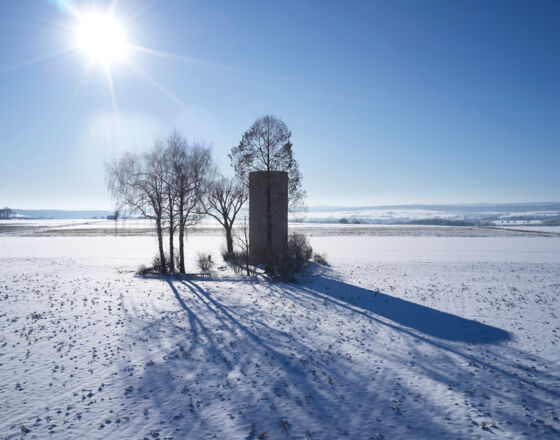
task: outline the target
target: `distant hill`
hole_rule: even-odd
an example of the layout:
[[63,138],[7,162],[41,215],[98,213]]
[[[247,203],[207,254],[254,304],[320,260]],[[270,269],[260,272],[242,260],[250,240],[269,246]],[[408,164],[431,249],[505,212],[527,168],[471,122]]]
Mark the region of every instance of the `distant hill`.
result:
[[[467,204],[440,204],[426,205],[420,204],[398,205],[362,206],[349,207],[345,206],[311,206],[299,221],[307,222],[318,222],[337,223],[345,220],[350,223],[407,224],[476,224],[507,220],[521,220],[560,221],[560,202],[538,202],[534,203],[489,203]],[[114,211],[102,210],[43,210],[13,209],[17,217],[33,219],[90,219],[94,217],[105,218]]]
[[16,216],[20,218],[39,219],[89,219],[96,217],[106,218],[107,215],[113,214],[113,211],[99,210],[38,210],[18,209],[14,209]]
[[302,221],[325,223],[357,223],[390,224],[452,225],[462,226],[471,225],[479,225],[518,222],[532,222],[547,223],[560,221],[560,202],[541,202],[539,203],[504,203],[454,204],[424,205],[420,204],[349,207],[310,207]]
[[435,211],[458,212],[466,213],[471,212],[481,213],[486,212],[525,212],[548,211],[560,211],[560,202],[531,202],[527,203],[483,203],[461,204],[419,204],[397,205],[359,206],[313,206],[308,208],[308,212],[353,211],[388,210],[420,210]]

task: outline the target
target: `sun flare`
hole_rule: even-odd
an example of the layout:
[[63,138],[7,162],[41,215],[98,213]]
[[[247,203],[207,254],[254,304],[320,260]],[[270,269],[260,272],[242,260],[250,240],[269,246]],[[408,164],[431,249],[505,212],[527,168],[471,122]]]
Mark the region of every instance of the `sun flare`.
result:
[[76,29],[76,45],[89,57],[92,62],[108,65],[121,61],[125,58],[127,49],[127,43],[122,26],[109,15],[92,14],[84,17],[82,17]]

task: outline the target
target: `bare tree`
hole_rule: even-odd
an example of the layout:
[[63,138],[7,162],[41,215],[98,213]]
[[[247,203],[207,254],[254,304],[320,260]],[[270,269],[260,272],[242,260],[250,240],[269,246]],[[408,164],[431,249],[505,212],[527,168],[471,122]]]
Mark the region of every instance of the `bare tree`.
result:
[[178,136],[175,131],[166,139],[165,158],[165,166],[164,177],[166,185],[165,186],[165,195],[167,199],[167,209],[169,228],[168,226],[169,236],[169,264],[171,273],[175,272],[175,258],[174,235],[177,227],[177,223],[175,220],[177,212],[176,199],[177,201],[177,192],[175,186],[175,177],[173,166],[177,152]]
[[304,199],[304,193],[302,189],[302,177],[293,154],[290,131],[284,122],[275,116],[267,115],[255,121],[249,129],[243,135],[239,144],[233,148],[229,156],[233,167],[238,177],[243,181],[248,183],[248,174],[252,171],[268,171],[267,188],[267,273],[271,273],[274,269],[272,242],[271,182],[271,171],[284,171],[288,173],[289,181],[288,187],[290,208],[294,209]]
[[167,199],[167,205],[168,219],[169,227],[168,225],[169,237],[169,267],[171,273],[175,272],[175,258],[174,251],[175,253],[174,242],[174,236],[177,225],[175,221],[176,213],[175,197],[176,195],[171,185],[166,185],[166,189],[165,191]]
[[249,232],[247,214],[246,212],[242,215],[240,223],[240,228],[237,229],[235,234],[236,244],[239,250],[239,263],[245,271],[247,276],[251,276],[251,267],[249,259]]
[[227,254],[231,256],[233,253],[233,244],[232,229],[237,215],[247,200],[248,196],[247,187],[235,179],[222,177],[212,182],[206,195],[203,199],[204,212],[216,219],[224,227],[226,238]]
[[115,160],[106,166],[108,187],[114,199],[118,201],[121,207],[125,207],[155,221],[158,241],[160,272],[167,273],[166,260],[163,245],[163,222],[167,201],[165,195],[166,184],[165,179],[165,158],[163,145],[161,141],[156,141],[151,151],[141,155],[136,155],[126,152],[119,160]]
[[178,217],[177,224],[179,231],[179,273],[185,273],[185,261],[184,240],[187,227],[199,222],[202,216],[202,197],[206,192],[210,183],[213,170],[212,160],[209,148],[202,144],[189,145],[187,141],[177,132],[173,132],[167,139],[168,168],[169,182],[172,188],[173,198],[173,206],[175,206],[175,213]]
[[5,207],[2,209],[0,209],[0,219],[11,219],[13,212],[9,207]]

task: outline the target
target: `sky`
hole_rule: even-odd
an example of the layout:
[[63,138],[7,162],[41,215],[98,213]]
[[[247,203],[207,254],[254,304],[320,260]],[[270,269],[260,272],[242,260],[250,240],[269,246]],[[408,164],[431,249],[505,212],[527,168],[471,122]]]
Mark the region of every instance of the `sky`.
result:
[[[560,201],[560,1],[284,1],[99,1],[29,0],[0,2],[0,205],[23,209],[111,209],[114,205],[105,186],[104,163],[126,151],[142,151],[175,128],[190,140],[208,142],[223,173],[232,174],[228,154],[251,124],[262,115],[275,114],[289,126],[309,205],[362,206],[415,203],[455,203]],[[99,63],[79,37],[89,17],[110,15],[126,41],[125,51]],[[94,41],[106,41],[112,33],[93,34]]]

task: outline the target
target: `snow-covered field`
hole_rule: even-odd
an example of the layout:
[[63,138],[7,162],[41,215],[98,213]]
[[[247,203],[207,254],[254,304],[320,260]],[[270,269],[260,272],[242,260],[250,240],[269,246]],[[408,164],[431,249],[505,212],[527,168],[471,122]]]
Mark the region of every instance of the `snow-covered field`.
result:
[[490,205],[486,204],[476,205],[412,205],[342,208],[312,208],[302,217],[311,222],[337,222],[342,219],[353,220],[358,220],[363,223],[377,223],[388,224],[418,220],[431,220],[440,219],[459,221],[493,220],[494,224],[502,224],[506,225],[534,223],[541,224],[543,220],[558,218],[560,214],[560,204],[556,203],[534,204],[500,204]]
[[[525,225],[521,226],[453,226],[421,225],[357,224],[309,223],[292,222],[289,226],[291,230],[301,232],[309,236],[414,236],[451,237],[469,237],[524,236],[541,235],[560,236],[560,226]],[[156,233],[154,225],[150,220],[132,219],[123,219],[116,222],[109,220],[0,220],[0,236],[67,237],[102,236],[110,235],[129,236],[137,236],[141,235],[152,236]],[[215,236],[221,234],[221,227],[218,222],[210,218],[206,218],[188,231],[195,235],[206,235]]]
[[449,228],[443,237],[431,234],[341,235],[324,227],[309,235],[315,250],[328,256],[330,267],[313,266],[298,284],[271,283],[259,277],[249,279],[220,268],[221,236],[209,233],[188,236],[189,261],[199,250],[211,253],[218,266],[211,278],[144,278],[133,275],[137,265],[149,262],[155,251],[154,236],[16,236],[0,236],[0,438],[187,439],[301,439],[419,439],[432,438],[537,439],[560,438],[560,237],[519,234],[484,236],[456,236]]
[[529,224],[530,225],[518,226],[513,226],[503,225],[503,229],[504,228],[515,230],[535,232],[539,232],[560,234],[560,226],[533,225]]

